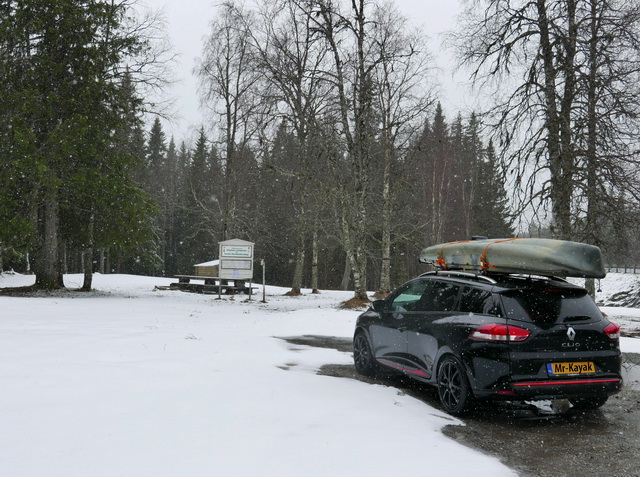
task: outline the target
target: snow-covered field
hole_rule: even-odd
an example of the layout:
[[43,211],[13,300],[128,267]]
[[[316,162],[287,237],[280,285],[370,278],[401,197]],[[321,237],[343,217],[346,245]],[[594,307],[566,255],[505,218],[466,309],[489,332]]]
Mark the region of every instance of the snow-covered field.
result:
[[[297,298],[282,297],[283,289],[268,288],[267,304],[237,296],[235,300],[171,291],[154,291],[154,285],[166,285],[173,280],[119,275],[94,276],[95,293],[35,298],[0,297],[0,381],[3,387],[0,396],[0,475],[7,477],[57,477],[296,476],[471,475],[501,476],[516,475],[496,459],[466,448],[440,434],[443,425],[460,422],[392,388],[315,374],[319,366],[328,363],[352,363],[350,354],[331,350],[289,345],[278,337],[312,334],[350,337],[357,312],[336,310],[336,305],[351,295],[334,291]],[[0,287],[31,284],[34,278],[8,274],[0,278]],[[66,276],[67,287],[80,286],[81,275]]]
[[[326,292],[294,298],[282,296],[286,289],[267,287],[267,303],[260,303],[261,295],[251,299],[199,295],[173,291],[154,290],[155,285],[167,285],[174,280],[124,275],[95,275],[93,293],[66,293],[37,297],[0,297],[0,423],[0,474],[4,477],[54,477],[297,476],[409,475],[420,476],[516,476],[496,459],[452,441],[439,432],[444,425],[463,423],[393,388],[315,374],[322,364],[351,364],[351,354],[291,344],[277,337],[312,335],[351,337],[358,311],[340,311],[335,306],[352,295],[344,292]],[[0,274],[0,288],[33,284],[31,276]],[[629,327],[640,321],[640,310],[606,309],[610,317],[624,317]],[[623,351],[640,352],[637,339],[622,339]],[[64,283],[70,288],[81,286],[81,275],[68,275]]]

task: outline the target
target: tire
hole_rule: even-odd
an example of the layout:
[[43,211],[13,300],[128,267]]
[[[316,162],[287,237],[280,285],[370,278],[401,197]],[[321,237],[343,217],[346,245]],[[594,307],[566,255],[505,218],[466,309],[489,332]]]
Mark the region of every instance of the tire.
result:
[[380,373],[380,368],[374,357],[368,340],[365,334],[361,331],[355,334],[353,345],[353,354],[355,367],[357,372],[362,375],[370,377],[378,377]]
[[608,396],[597,396],[593,397],[576,399],[570,399],[573,409],[580,410],[595,410],[599,408],[605,404],[608,400]]
[[462,364],[453,356],[447,355],[442,360],[438,368],[437,381],[438,394],[442,405],[445,411],[450,414],[456,416],[460,416],[469,413],[473,406],[474,402],[474,397],[468,380]]

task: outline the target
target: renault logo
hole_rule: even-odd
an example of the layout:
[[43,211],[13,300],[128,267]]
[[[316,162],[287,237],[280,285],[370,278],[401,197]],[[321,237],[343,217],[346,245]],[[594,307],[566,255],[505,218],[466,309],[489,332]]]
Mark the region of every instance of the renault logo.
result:
[[576,334],[575,330],[571,327],[569,327],[567,331],[567,336],[570,341],[572,341],[575,339],[576,335]]

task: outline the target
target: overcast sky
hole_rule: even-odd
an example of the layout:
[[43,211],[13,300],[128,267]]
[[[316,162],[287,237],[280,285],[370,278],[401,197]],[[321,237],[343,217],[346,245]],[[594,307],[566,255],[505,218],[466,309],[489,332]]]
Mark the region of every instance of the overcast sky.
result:
[[[165,131],[168,136],[174,135],[177,141],[191,139],[202,124],[203,116],[200,110],[195,79],[192,73],[196,58],[200,57],[204,38],[207,37],[209,25],[214,15],[216,1],[204,0],[142,0],[148,7],[164,12],[170,39],[179,57],[175,75],[179,81],[169,92],[175,99],[174,108],[179,116],[173,123],[165,123]],[[443,93],[441,100],[446,114],[453,115],[471,108],[469,101],[462,92],[463,88],[459,79],[451,77],[451,60],[448,53],[441,49],[441,33],[454,27],[456,15],[461,11],[460,0],[395,0],[396,5],[416,26],[422,25],[426,34],[430,37],[430,46],[441,70],[439,80]]]

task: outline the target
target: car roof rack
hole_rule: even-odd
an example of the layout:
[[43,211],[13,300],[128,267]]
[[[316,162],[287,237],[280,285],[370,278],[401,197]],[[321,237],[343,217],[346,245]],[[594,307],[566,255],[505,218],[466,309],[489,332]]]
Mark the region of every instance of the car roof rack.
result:
[[504,275],[510,277],[522,279],[535,280],[553,280],[566,283],[571,283],[565,278],[557,276],[551,275],[533,274],[515,273]]
[[497,284],[498,282],[489,276],[467,272],[460,271],[444,270],[435,270],[437,271],[432,271],[421,274],[420,277],[431,275],[444,276],[458,277],[463,278],[473,278],[484,281],[491,284]]

